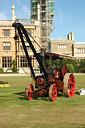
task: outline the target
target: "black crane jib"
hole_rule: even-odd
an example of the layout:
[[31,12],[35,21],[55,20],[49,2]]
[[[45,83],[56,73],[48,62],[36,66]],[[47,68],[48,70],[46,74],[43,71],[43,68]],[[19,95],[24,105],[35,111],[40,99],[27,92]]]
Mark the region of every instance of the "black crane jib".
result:
[[35,80],[35,75],[32,65],[29,55],[26,48],[25,42],[23,38],[23,33],[25,37],[27,42],[28,42],[30,47],[34,54],[34,55],[36,58],[38,62],[42,72],[43,72],[46,79],[48,82],[49,78],[48,75],[41,61],[39,56],[34,47],[28,35],[28,33],[24,27],[21,23],[13,23],[13,25],[12,26],[16,28],[17,28],[18,32],[19,35],[21,40],[24,51],[26,55],[27,60],[32,74]]

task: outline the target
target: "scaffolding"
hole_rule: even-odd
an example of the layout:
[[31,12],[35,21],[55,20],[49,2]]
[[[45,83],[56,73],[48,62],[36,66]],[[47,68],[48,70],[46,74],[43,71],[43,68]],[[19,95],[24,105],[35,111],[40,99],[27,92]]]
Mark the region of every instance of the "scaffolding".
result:
[[51,36],[49,35],[51,35],[51,31],[53,27],[54,15],[54,0],[31,0],[31,19],[33,19],[37,20],[38,16],[37,15],[37,5],[40,4],[40,22],[41,36],[41,44],[42,48],[48,49],[46,50],[49,51],[48,48],[49,50],[49,45]]

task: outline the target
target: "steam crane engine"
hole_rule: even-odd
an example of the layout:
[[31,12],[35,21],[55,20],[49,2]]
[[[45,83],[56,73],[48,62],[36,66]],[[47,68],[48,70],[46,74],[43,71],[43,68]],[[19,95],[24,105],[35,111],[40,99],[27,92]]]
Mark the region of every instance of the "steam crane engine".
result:
[[[58,59],[62,60],[65,59],[72,60],[76,60],[76,58],[71,56],[62,55],[62,54],[49,53],[45,52],[37,53],[29,37],[29,34],[21,23],[13,23],[13,27],[15,27],[17,29],[19,37],[20,37],[25,54],[31,71],[32,77],[34,79],[35,83],[35,88],[36,88],[34,91],[34,86],[31,84],[29,84],[28,88],[25,89],[25,96],[27,100],[32,100],[34,94],[39,94],[41,96],[49,97],[50,101],[56,101],[58,92],[61,92],[65,95],[63,96],[72,97],[74,95],[75,85],[75,79],[73,74],[69,72],[66,65],[64,65],[60,68],[56,67],[54,70],[51,64],[51,66],[47,66],[45,62],[46,58],[48,60],[54,60],[54,61]],[[36,75],[35,74],[34,70],[32,66],[31,60],[26,47],[25,42],[26,39],[26,41],[27,41],[39,65],[40,69],[40,74]],[[17,35],[15,35],[15,40],[17,39]],[[24,40],[24,36],[25,38],[25,40]]]

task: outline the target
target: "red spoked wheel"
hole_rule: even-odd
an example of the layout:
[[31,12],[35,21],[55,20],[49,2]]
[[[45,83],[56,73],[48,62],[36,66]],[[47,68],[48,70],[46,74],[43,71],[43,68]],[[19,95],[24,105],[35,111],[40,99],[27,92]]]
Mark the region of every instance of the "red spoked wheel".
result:
[[64,65],[61,71],[62,77],[66,76],[65,75],[68,71],[67,67],[68,66]]
[[54,101],[52,102],[56,101],[57,97],[57,88],[55,84],[52,84],[49,89],[49,97],[50,101]]
[[73,74],[71,73],[66,73],[64,77],[64,81],[63,79],[64,84],[64,88],[63,92],[65,96],[70,97],[72,97],[74,95],[75,87],[75,79]]
[[33,94],[34,88],[32,84],[31,83],[28,87],[28,88],[25,89],[25,98],[28,100],[32,100],[33,98]]

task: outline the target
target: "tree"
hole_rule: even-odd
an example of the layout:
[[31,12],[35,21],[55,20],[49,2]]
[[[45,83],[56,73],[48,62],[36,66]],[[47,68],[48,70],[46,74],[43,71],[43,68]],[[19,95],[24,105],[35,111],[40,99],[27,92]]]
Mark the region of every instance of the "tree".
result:
[[16,60],[13,60],[12,65],[13,65],[12,72],[17,72],[16,64]]
[[74,73],[75,71],[74,66],[72,64],[68,64],[66,65],[69,71],[69,72]]
[[79,68],[79,72],[84,73],[85,73],[85,60],[81,60],[80,63]]

